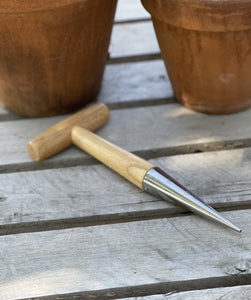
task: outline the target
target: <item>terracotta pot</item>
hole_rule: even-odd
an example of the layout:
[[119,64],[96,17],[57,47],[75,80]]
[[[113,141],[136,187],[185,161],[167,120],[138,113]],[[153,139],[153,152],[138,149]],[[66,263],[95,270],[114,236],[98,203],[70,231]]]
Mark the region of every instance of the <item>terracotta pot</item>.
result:
[[251,0],[220,0],[216,1],[208,0],[142,0],[143,5],[151,14],[161,50],[174,91],[178,100],[187,107],[197,111],[208,113],[230,113],[239,111],[251,106]]
[[31,117],[56,115],[67,113],[95,99],[100,88],[112,27],[117,0],[102,1],[97,0],[0,0],[0,104],[15,113]]

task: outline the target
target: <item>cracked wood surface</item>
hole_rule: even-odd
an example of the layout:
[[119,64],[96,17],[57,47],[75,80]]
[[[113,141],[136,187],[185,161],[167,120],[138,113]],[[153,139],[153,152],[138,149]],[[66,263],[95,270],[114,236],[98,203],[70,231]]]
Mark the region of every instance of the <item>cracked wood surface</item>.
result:
[[246,286],[242,286],[230,287],[210,289],[182,292],[171,292],[164,295],[155,295],[151,296],[141,297],[122,299],[123,300],[238,300],[247,300],[251,299],[251,285]]
[[[110,58],[106,67],[102,89],[99,96],[99,101],[107,103],[112,110],[110,123],[97,133],[124,148],[154,158],[150,160],[169,172],[173,177],[210,204],[221,209],[223,214],[243,229],[243,233],[239,234],[191,214],[184,213],[182,209],[142,192],[110,170],[94,161],[87,155],[73,147],[53,158],[40,164],[36,164],[27,157],[25,146],[30,139],[65,117],[58,117],[39,119],[22,119],[0,109],[0,185],[0,300],[34,298],[44,300],[95,299],[111,299],[133,297],[144,300],[181,299],[248,299],[251,281],[251,234],[250,211],[251,190],[250,110],[227,116],[209,116],[193,112],[174,102],[172,89],[162,60],[158,58],[159,49],[149,17],[138,0],[119,0],[110,49]],[[231,150],[209,152],[217,149],[217,141],[223,150],[230,145]],[[180,155],[182,146],[183,153],[200,151],[202,147],[206,152]],[[142,298],[136,296],[164,294]]]
[[[56,169],[6,174],[0,174],[1,185],[0,190],[0,234],[4,225],[19,224],[27,222],[37,222],[58,220],[62,225],[67,222],[67,219],[80,218],[83,224],[88,223],[92,217],[98,222],[114,218],[128,219],[133,214],[138,217],[150,217],[156,215],[171,215],[184,210],[167,202],[143,192],[103,165],[98,164],[89,166],[83,166],[61,169]],[[236,150],[212,152],[156,158],[150,161],[165,170],[178,181],[204,200],[215,207],[228,208],[239,206],[251,205],[251,172],[251,148]],[[30,224],[31,230],[34,225]]]
[[[47,295],[52,295],[103,290],[115,288],[119,294],[119,288],[129,287],[136,290],[139,285],[152,285],[176,282],[180,282],[180,289],[182,285],[182,281],[186,282],[200,280],[204,278],[209,285],[212,278],[220,280],[228,276],[228,270],[243,260],[250,262],[250,241],[251,237],[250,210],[243,210],[223,213],[222,214],[244,229],[243,235],[226,229],[216,224],[211,224],[196,216],[177,217],[99,226],[35,233],[4,236],[0,236],[2,264],[0,266],[0,299],[9,299],[39,297]],[[250,266],[243,272],[238,273],[249,275],[251,271]]]

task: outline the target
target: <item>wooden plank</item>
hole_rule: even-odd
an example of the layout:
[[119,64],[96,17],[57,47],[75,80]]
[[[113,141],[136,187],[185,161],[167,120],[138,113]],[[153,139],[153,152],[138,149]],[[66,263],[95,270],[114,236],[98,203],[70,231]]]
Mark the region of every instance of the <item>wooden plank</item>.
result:
[[163,60],[153,60],[155,61],[150,61],[131,63],[107,65],[105,71],[103,84],[98,100],[107,104],[112,104],[118,108],[125,104],[133,106],[137,102],[139,105],[144,103],[153,104],[158,98],[170,98],[174,96],[172,89],[164,64]]
[[145,21],[145,22],[122,24],[117,24],[114,26],[112,35],[111,39],[110,50],[109,50],[111,58],[123,57],[127,56],[138,55],[142,55],[154,53],[159,53],[160,51],[154,30],[153,25],[151,21]]
[[[48,225],[40,222],[53,221],[54,225],[48,229],[60,227],[77,226],[79,222],[84,226],[91,222],[97,223],[115,220],[129,220],[133,218],[151,217],[163,215],[167,216],[184,210],[167,202],[143,192],[103,165],[92,165],[61,169],[56,169],[22,173],[0,174],[0,233],[10,233],[14,230],[34,231],[40,225],[44,231]],[[166,171],[182,184],[198,195],[206,202],[218,208],[222,208],[251,205],[251,190],[250,186],[251,178],[251,148],[245,149],[193,154],[158,158],[151,161]],[[26,222],[37,222],[37,224],[32,223],[20,228],[11,226],[6,225],[17,225]]]
[[220,300],[218,299],[227,300],[246,300],[251,299],[251,284],[246,286],[241,286],[229,287],[210,289],[192,291],[182,292],[172,292],[165,295],[155,295],[151,296],[141,297],[122,299],[123,300],[203,300]]
[[151,295],[153,296],[140,297],[136,297],[124,298],[120,300],[166,300],[167,298],[167,296],[165,295]]
[[[183,107],[178,104],[164,105],[111,111],[111,119],[105,127],[99,130],[99,134],[103,137],[120,146],[130,151],[139,151],[179,146],[180,145],[205,143],[219,141],[239,139],[250,139],[249,123],[251,116],[251,110],[247,110],[238,114],[226,115],[219,116],[215,115],[208,115],[197,113]],[[53,118],[31,119],[0,123],[0,139],[2,143],[0,150],[0,170],[7,171],[10,166],[14,164],[15,168],[19,169],[18,164],[30,163],[30,167],[42,167],[43,163],[37,164],[33,163],[26,152],[26,143],[31,139],[64,118],[63,116]],[[60,162],[63,165],[64,160],[88,159],[88,155],[73,147],[51,159],[46,161],[46,166],[52,165],[56,162]],[[146,130],[146,134],[142,135],[142,129]]]
[[[238,271],[238,282],[245,282],[250,284],[250,276],[242,276],[250,273],[250,251],[251,235],[250,210],[244,210],[223,213],[223,214],[245,229],[242,234],[218,226],[210,226],[205,222],[193,216],[116,224],[66,230],[4,236],[0,237],[1,260],[0,269],[0,298],[5,300],[63,294],[78,293],[74,295],[95,296],[95,291],[100,293],[104,289],[102,299],[107,299],[107,289],[115,288],[113,297],[125,295],[125,289],[129,286],[133,297],[137,292],[137,288],[141,286],[156,288],[165,285],[166,293],[177,289],[182,290],[192,281],[195,289],[203,282],[205,288],[213,282],[233,282],[236,278],[229,275],[229,269],[234,268]],[[246,270],[237,270],[239,263],[246,263]]]
[[145,10],[140,1],[141,0],[119,0],[118,3],[115,19],[116,22],[121,22],[121,21],[125,22],[136,21],[147,18],[151,18],[150,17],[149,13]]
[[246,300],[251,299],[251,286],[249,285],[247,286],[242,286],[230,287],[214,289],[210,289],[197,291],[184,292],[167,296],[166,295],[166,300],[198,300],[202,299],[205,300],[217,300],[221,299],[226,300]]
[[8,111],[2,107],[0,105],[0,122],[3,121],[7,121],[20,119],[20,116],[14,114]]

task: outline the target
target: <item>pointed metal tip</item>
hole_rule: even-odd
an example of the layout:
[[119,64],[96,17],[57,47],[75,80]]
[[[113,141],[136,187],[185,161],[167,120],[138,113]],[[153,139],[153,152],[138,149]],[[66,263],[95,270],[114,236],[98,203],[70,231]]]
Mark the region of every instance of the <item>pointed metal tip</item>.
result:
[[211,213],[213,213],[212,219],[214,219],[218,222],[228,227],[229,228],[234,230],[240,233],[242,232],[242,228],[241,230],[238,226],[235,225],[231,222],[216,211],[213,208],[209,207],[211,209]]
[[143,186],[144,190],[149,192],[155,195],[159,195],[163,199],[170,201],[170,198],[172,198],[173,202],[181,205],[194,212],[195,213],[206,217],[230,228],[240,233],[242,230],[238,227],[232,223],[210,206],[205,203],[193,195],[189,192],[172,178],[164,172],[158,168],[154,168],[148,171],[143,181]]
[[231,225],[229,227],[234,230],[240,233],[242,232],[242,229],[241,229],[233,224],[231,222]]

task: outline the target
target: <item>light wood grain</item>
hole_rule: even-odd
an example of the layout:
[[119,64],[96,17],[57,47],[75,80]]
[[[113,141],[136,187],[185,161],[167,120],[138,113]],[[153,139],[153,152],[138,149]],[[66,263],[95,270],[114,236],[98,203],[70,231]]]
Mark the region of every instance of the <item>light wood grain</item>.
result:
[[[210,284],[210,277],[217,281],[226,280],[233,280],[229,273],[230,268],[236,268],[240,261],[248,263],[250,259],[250,243],[251,237],[250,210],[239,211],[224,213],[224,215],[244,228],[244,232],[239,234],[216,225],[209,228],[208,223],[196,216],[182,217],[135,222],[66,230],[7,236],[0,237],[1,258],[3,262],[0,266],[0,298],[6,300],[20,298],[25,298],[68,293],[105,290],[112,288],[121,288],[131,286],[131,291],[137,291],[137,286],[148,285],[155,287],[162,283],[170,283],[170,288],[176,281],[176,288],[182,288],[184,281],[187,286],[189,281],[193,280],[193,285],[196,289],[196,279],[200,285],[201,280],[205,279],[204,284]],[[243,274],[250,274],[250,266],[244,271],[239,271],[239,282]],[[167,284],[166,292],[170,291]]]
[[77,125],[84,127],[91,131],[95,131],[104,125],[109,119],[109,110],[104,104],[99,103],[90,106],[74,114],[68,118],[55,125],[39,135],[30,141],[27,145],[27,149],[28,153],[32,159],[36,161],[40,161],[47,158],[52,156],[59,152],[60,152],[72,145],[71,132],[73,127]]
[[73,143],[80,148],[122,176],[138,187],[143,190],[143,180],[147,172],[155,166],[149,162],[115,145],[84,128],[77,126],[72,128],[71,138]]
[[[119,175],[102,165],[93,165],[68,168],[6,174],[0,174],[0,234],[4,231],[4,225],[16,225],[28,222],[36,222],[40,225],[42,221],[50,222],[57,221],[60,226],[66,226],[67,220],[72,222],[71,226],[76,226],[81,221],[83,226],[91,221],[98,223],[113,220],[129,220],[134,217],[152,217],[160,215],[169,216],[184,210],[167,202],[141,191]],[[165,170],[178,181],[204,200],[204,201],[217,208],[221,207],[225,208],[230,207],[251,205],[251,193],[250,183],[251,179],[251,148],[244,149],[184,155],[154,159],[150,161]],[[31,223],[29,230],[34,231],[37,227]],[[8,228],[7,232],[11,232],[12,228]],[[46,230],[46,224],[43,229]]]
[[[250,293],[250,286],[238,286],[230,288],[207,290],[209,287],[250,284],[251,246],[250,206],[251,192],[251,148],[155,158],[149,161],[164,169],[180,182],[212,206],[224,208],[222,214],[244,229],[243,233],[239,234],[193,215],[182,214],[182,209],[145,193],[101,164],[87,165],[95,162],[80,150],[72,147],[46,162],[35,164],[28,157],[25,146],[30,139],[65,118],[65,116],[43,119],[19,120],[0,109],[0,134],[0,172],[8,172],[0,175],[0,273],[0,299],[7,300],[53,295],[48,299],[104,299],[134,297],[141,295],[168,294],[135,299],[159,300],[166,299],[208,299],[247,300]],[[179,154],[178,146],[207,149],[209,142],[216,142],[233,141],[233,147],[238,147],[239,139],[250,141],[250,125],[251,109],[239,114],[224,116],[208,116],[192,112],[176,104],[148,106],[163,102],[157,100],[174,97],[162,60],[148,60],[160,50],[150,21],[142,22],[147,16],[138,0],[120,0],[115,21],[122,23],[115,25],[110,49],[111,63],[107,65],[99,101],[109,104],[113,109],[110,123],[98,131],[99,135],[127,150],[152,157],[169,153]],[[147,61],[130,63],[116,63],[131,59]],[[13,172],[17,170],[28,170],[50,168],[45,170],[22,172]],[[194,291],[182,292],[193,287]],[[31,233],[13,234],[27,231]],[[133,23],[137,19],[142,21]],[[229,209],[234,211],[224,212]]]
[[220,288],[209,289],[192,291],[182,292],[171,292],[164,295],[157,295],[142,297],[131,298],[121,299],[124,300],[220,300],[218,299],[227,300],[247,300],[251,299],[251,285],[245,286],[240,286]]
[[[112,111],[109,123],[97,132],[100,136],[129,151],[139,151],[179,146],[181,145],[205,143],[219,141],[239,139],[250,139],[250,134],[249,123],[251,115],[251,109],[238,114],[219,116],[212,116],[196,113],[177,104],[164,105],[147,107],[130,109],[116,110]],[[4,170],[8,169],[8,165],[24,163],[30,163],[31,161],[26,151],[26,143],[34,137],[67,117],[62,116],[53,118],[31,119],[0,123],[0,140],[4,142],[0,149],[0,169]],[[83,159],[88,157],[80,150],[73,148],[69,148],[49,161],[52,163],[58,161],[62,162],[67,159],[74,159],[79,158]],[[144,133],[142,136],[142,129]]]

